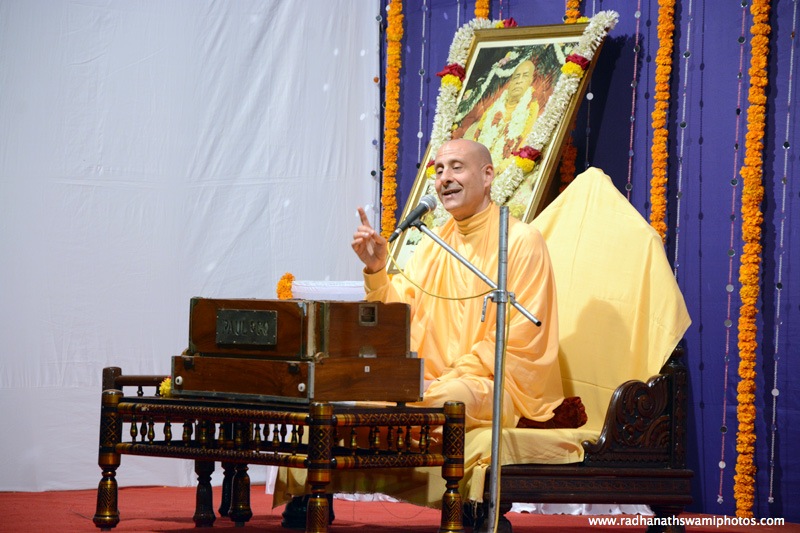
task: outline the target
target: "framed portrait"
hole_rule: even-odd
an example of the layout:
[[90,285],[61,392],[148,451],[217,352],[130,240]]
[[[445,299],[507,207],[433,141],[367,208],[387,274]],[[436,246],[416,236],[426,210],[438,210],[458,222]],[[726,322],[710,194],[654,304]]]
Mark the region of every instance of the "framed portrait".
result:
[[[463,72],[463,80],[454,101],[447,101],[445,77],[440,90],[432,136],[402,215],[404,219],[425,194],[435,194],[433,173],[428,168],[445,137],[471,139],[484,145],[490,150],[495,170],[492,197],[496,203],[508,206],[511,215],[528,223],[545,207],[549,189],[556,174],[566,138],[570,131],[586,91],[596,58],[606,34],[605,28],[591,32],[590,23],[474,30]],[[419,230],[411,229],[391,244],[392,271],[402,268],[423,236]],[[450,215],[440,207],[424,217],[423,221],[431,230],[445,223]],[[436,128],[442,132],[437,140]]]

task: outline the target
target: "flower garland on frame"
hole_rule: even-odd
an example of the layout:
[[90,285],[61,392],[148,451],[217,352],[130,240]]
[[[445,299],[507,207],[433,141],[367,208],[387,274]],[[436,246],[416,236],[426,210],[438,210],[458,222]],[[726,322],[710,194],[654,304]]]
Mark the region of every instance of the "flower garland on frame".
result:
[[738,371],[740,379],[737,389],[737,416],[738,424],[736,473],[734,477],[734,496],[736,503],[736,515],[740,517],[753,517],[756,466],[754,462],[755,444],[755,391],[757,335],[756,318],[760,279],[762,214],[760,207],[764,195],[763,176],[763,140],[765,129],[766,88],[768,84],[767,63],[771,28],[769,22],[770,0],[754,0],[749,8],[752,15],[751,38],[750,82],[748,95],[747,126],[744,164],[740,172],[743,179],[742,198],[742,229],[743,253],[741,257],[739,275],[741,304],[738,325],[738,344],[740,360]]
[[[571,99],[575,93],[587,68],[590,64],[598,45],[616,24],[619,14],[613,11],[602,11],[592,17],[571,54],[567,56],[554,90],[544,109],[518,151],[512,153],[512,160],[505,170],[494,179],[491,192],[492,200],[500,205],[505,204],[523,180],[524,176],[533,170],[538,159],[564,115]],[[487,19],[477,18],[464,25],[457,31],[451,44],[446,67],[438,74],[442,79],[437,101],[430,142],[430,153],[435,154],[443,143],[451,139],[458,104],[457,100],[466,74],[466,61],[475,31],[479,29],[516,27],[514,19],[491,21]],[[433,191],[435,179],[433,161],[428,161],[426,171],[427,182],[426,189],[429,193]],[[449,216],[440,203],[434,213],[435,221],[440,224]]]
[[397,205],[396,192],[397,188],[396,177],[397,173],[400,118],[400,73],[402,65],[402,47],[401,42],[404,34],[403,23],[403,9],[402,0],[392,0],[388,7],[387,38],[387,57],[385,91],[384,136],[383,173],[381,201],[382,212],[381,217],[381,233],[387,239],[396,225],[396,215]]
[[656,55],[655,92],[655,105],[652,114],[653,140],[651,149],[652,167],[650,203],[651,203],[650,224],[658,233],[665,243],[667,230],[666,221],[667,164],[668,160],[667,141],[668,137],[667,120],[670,92],[670,80],[672,68],[672,54],[674,46],[675,14],[675,0],[659,0],[659,6],[657,30],[659,41],[659,47]]

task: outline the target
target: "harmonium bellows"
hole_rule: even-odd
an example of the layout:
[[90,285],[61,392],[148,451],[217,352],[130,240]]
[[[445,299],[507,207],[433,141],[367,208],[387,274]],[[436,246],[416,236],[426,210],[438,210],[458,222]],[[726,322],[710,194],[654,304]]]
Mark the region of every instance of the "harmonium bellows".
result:
[[399,303],[286,300],[193,298],[190,303],[189,346],[184,355],[172,357],[172,387],[174,396],[217,397],[301,402],[322,401],[367,401],[412,402],[421,399],[423,387],[423,360],[410,350],[410,311],[408,305]]

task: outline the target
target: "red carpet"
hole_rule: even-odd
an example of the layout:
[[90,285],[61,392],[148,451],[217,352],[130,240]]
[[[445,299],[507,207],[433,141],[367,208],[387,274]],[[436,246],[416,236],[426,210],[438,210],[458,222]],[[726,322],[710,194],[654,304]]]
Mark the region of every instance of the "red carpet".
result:
[[[263,486],[252,486],[251,505],[254,515],[245,527],[237,528],[226,518],[218,517],[213,528],[195,528],[192,520],[195,496],[194,488],[147,487],[121,488],[119,492],[119,505],[121,521],[114,531],[156,532],[163,531],[195,533],[231,530],[244,533],[257,532],[290,532],[280,526],[282,507],[272,509],[270,496],[266,495]],[[0,493],[0,532],[88,532],[99,531],[92,522],[96,501],[96,492],[91,490],[33,493]],[[331,533],[367,532],[396,533],[437,532],[440,516],[439,511],[405,504],[378,502],[354,502],[334,500],[336,519],[330,528]],[[587,516],[541,515],[509,513],[514,533],[555,532],[575,533],[590,530],[617,532],[645,531],[646,526],[591,526]],[[693,532],[775,532],[800,531],[800,524],[782,526],[687,526],[686,530]],[[214,504],[218,507],[220,500],[220,487],[214,487]],[[703,518],[699,515],[683,514],[687,518]],[[630,515],[622,515],[629,519],[637,518]]]

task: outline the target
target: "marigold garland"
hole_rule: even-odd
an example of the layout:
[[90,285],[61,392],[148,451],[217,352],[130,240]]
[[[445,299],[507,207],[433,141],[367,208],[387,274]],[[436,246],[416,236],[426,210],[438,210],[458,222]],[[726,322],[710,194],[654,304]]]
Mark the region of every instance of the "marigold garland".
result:
[[[561,192],[574,180],[576,169],[577,149],[574,144],[573,135],[575,128],[574,121],[570,128],[570,132],[566,137],[559,168],[560,180],[559,192]],[[567,0],[565,10],[565,15],[564,20],[565,24],[575,24],[581,16],[580,9],[581,0]]]
[[383,173],[381,201],[382,212],[381,217],[381,232],[384,237],[388,238],[396,225],[397,200],[396,195],[397,186],[396,182],[399,140],[400,112],[400,73],[402,65],[402,49],[401,42],[404,34],[403,23],[404,18],[402,0],[392,0],[389,5],[387,27],[386,31],[387,39],[387,56],[385,90],[384,136]]
[[567,0],[565,10],[565,16],[564,21],[568,24],[575,23],[581,15],[580,12],[580,8],[581,0]]
[[743,252],[741,256],[739,273],[741,306],[738,324],[738,344],[740,360],[738,371],[740,379],[737,388],[737,413],[738,427],[736,447],[737,452],[736,471],[734,478],[734,496],[736,503],[736,515],[740,517],[753,517],[756,466],[754,460],[756,438],[755,433],[756,410],[755,406],[757,330],[756,319],[760,280],[762,212],[760,208],[763,198],[763,140],[765,129],[765,111],[767,78],[767,61],[771,28],[769,24],[770,0],[754,0],[750,8],[752,16],[751,36],[750,82],[748,95],[747,128],[744,164],[739,173],[743,179],[742,198],[742,230]]
[[661,235],[662,241],[666,241],[666,205],[667,165],[668,157],[667,146],[668,132],[666,124],[669,106],[670,88],[670,82],[672,67],[672,56],[674,44],[675,16],[675,0],[659,0],[659,7],[657,33],[659,40],[659,46],[656,57],[655,90],[655,105],[652,114],[653,141],[651,149],[652,165],[651,188],[651,207],[650,220],[651,226]]
[[476,0],[476,3],[474,13],[475,13],[475,18],[489,19],[489,0]]
[[276,291],[278,299],[284,300],[293,298],[292,289],[292,285],[295,278],[293,274],[286,272],[280,279],[277,285]]

